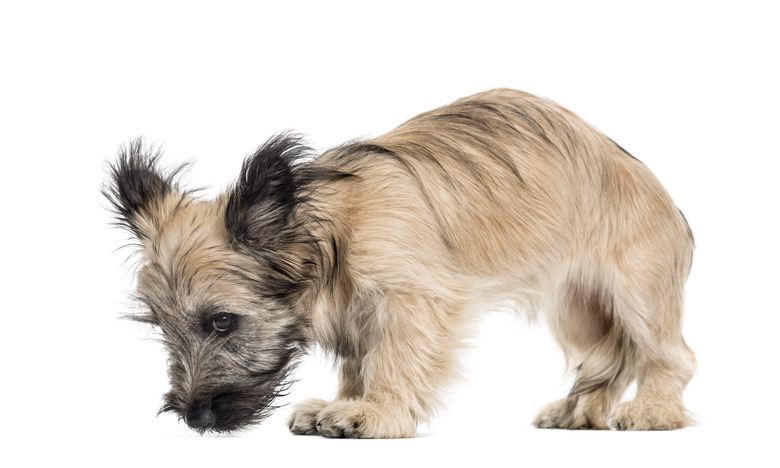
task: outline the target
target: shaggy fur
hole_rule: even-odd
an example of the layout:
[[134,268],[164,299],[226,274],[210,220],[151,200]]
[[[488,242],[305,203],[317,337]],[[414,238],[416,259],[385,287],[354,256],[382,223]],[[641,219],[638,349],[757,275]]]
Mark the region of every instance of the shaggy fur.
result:
[[[105,191],[114,206],[118,221],[138,238],[143,264],[139,271],[138,296],[149,311],[135,318],[161,327],[170,355],[171,388],[162,410],[177,412],[195,430],[231,431],[256,422],[268,414],[298,357],[315,343],[336,356],[340,364],[339,391],[335,401],[311,400],[296,406],[289,423],[291,432],[336,437],[411,437],[436,408],[440,389],[456,374],[455,356],[479,311],[510,301],[531,314],[543,313],[577,377],[569,396],[544,408],[534,422],[538,427],[581,429],[675,429],[691,423],[682,404],[682,392],[693,374],[695,361],[681,334],[683,286],[691,265],[693,242],[686,220],[649,169],[567,109],[525,93],[503,89],[478,94],[415,117],[381,138],[349,143],[314,158],[294,134],[277,135],[248,157],[234,186],[216,200],[202,201],[176,185],[177,169],[165,172],[158,167],[158,156],[137,140],[122,150]],[[639,382],[635,400],[618,404],[632,381]]]

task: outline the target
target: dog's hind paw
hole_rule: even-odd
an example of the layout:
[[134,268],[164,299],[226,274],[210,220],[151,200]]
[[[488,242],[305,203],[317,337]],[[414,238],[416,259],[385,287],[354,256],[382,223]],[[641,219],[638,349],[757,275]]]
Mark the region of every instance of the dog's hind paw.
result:
[[549,404],[542,409],[534,420],[533,425],[539,428],[576,429],[577,430],[605,430],[610,428],[602,411],[596,411],[583,405],[578,405],[578,400],[566,399],[562,399]]
[[317,427],[317,414],[327,405],[326,401],[318,399],[310,399],[302,402],[294,406],[293,412],[288,421],[289,428],[292,433],[299,435],[315,435],[319,434]]
[[567,421],[571,419],[570,415],[573,408],[566,399],[556,401],[552,402],[545,406],[537,415],[532,424],[538,428],[567,428],[568,426]]
[[671,402],[634,400],[618,405],[612,416],[612,423],[617,430],[625,430],[642,431],[649,430],[672,430],[682,428],[693,424],[692,420],[681,405]]

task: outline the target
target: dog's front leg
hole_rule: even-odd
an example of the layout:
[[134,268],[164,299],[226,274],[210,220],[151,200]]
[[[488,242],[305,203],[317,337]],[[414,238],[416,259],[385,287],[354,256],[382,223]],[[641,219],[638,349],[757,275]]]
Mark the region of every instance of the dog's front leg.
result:
[[[336,400],[326,404],[320,400],[309,400],[296,408],[296,413],[291,420],[291,431],[298,433],[316,433],[328,437],[369,438],[391,438],[414,437],[418,422],[427,421],[436,404],[439,387],[448,381],[452,374],[454,349],[458,343],[455,330],[461,319],[459,314],[453,312],[453,306],[425,295],[413,297],[407,294],[385,299],[373,316],[368,331],[361,334],[359,348],[366,350],[361,359],[344,359],[341,366],[339,396]],[[318,406],[322,407],[313,419],[311,414]],[[297,420],[302,423],[297,431],[293,428]]]
[[[318,423],[318,414],[327,406],[328,402],[320,399],[310,399],[299,403],[294,406],[293,413],[288,421],[290,431],[298,435],[314,435],[319,434]],[[352,358],[342,358],[340,363],[338,400],[352,400],[361,398],[363,394],[363,386],[360,376],[361,364],[361,360]]]

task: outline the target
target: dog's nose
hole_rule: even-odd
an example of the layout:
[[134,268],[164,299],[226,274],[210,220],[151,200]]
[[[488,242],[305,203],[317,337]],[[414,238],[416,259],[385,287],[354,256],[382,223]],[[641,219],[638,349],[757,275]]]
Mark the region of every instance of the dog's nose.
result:
[[195,408],[186,415],[185,420],[188,426],[193,429],[201,431],[213,428],[216,424],[216,416],[209,406],[203,406],[201,407]]

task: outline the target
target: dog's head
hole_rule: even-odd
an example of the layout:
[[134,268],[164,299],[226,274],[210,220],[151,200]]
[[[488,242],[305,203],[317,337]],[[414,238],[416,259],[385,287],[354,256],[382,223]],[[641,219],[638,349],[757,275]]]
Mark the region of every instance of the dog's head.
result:
[[182,167],[164,172],[159,166],[159,155],[137,140],[124,147],[110,170],[110,179],[103,191],[113,206],[118,224],[133,233],[141,258],[136,296],[144,310],[129,317],[156,326],[168,351],[171,389],[165,396],[162,411],[174,411],[194,430],[232,431],[260,421],[274,408],[273,401],[289,386],[289,374],[306,342],[307,320],[293,306],[306,286],[312,263],[308,257],[318,248],[297,214],[305,196],[295,162],[305,151],[296,138],[286,135],[271,139],[244,163],[238,182],[222,196],[210,201],[200,200],[177,183]]

